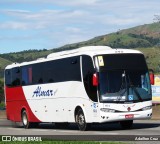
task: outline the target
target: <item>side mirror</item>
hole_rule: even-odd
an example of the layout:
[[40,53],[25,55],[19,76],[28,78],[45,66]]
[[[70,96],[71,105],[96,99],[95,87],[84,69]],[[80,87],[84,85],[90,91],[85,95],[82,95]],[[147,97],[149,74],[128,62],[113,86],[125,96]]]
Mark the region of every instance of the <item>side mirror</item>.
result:
[[98,78],[96,73],[94,73],[92,77],[92,82],[93,86],[98,86]]
[[151,85],[154,85],[154,74],[153,70],[149,70],[150,81]]

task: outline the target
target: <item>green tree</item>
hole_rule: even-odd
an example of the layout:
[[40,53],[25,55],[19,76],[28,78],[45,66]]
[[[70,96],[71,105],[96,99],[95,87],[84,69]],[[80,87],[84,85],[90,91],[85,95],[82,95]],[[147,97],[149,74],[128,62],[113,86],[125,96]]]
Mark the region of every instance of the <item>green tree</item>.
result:
[[3,81],[0,80],[0,104],[3,100],[4,102],[4,92]]

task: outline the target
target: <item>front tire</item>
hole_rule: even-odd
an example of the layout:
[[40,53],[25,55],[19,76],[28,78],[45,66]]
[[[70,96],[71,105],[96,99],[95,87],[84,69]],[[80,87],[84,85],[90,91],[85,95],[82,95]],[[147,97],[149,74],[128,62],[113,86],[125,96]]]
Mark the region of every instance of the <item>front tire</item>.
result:
[[131,129],[133,125],[133,120],[128,120],[126,121],[121,121],[120,124],[123,129]]
[[85,116],[82,110],[83,109],[79,109],[76,115],[76,122],[78,126],[79,130],[84,131],[88,130],[90,128],[90,124],[88,123],[86,123]]

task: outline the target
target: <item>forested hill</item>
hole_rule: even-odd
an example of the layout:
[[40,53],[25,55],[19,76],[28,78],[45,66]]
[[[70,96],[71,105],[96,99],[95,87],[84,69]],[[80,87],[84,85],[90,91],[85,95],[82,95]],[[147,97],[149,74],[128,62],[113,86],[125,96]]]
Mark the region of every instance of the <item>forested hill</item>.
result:
[[71,44],[65,45],[61,47],[55,49],[47,50],[46,49],[40,50],[30,50],[14,53],[0,54],[0,77],[2,77],[5,66],[14,62],[17,62],[30,61],[38,58],[47,56],[50,53],[65,50],[78,48],[83,46],[96,45],[103,45],[110,46],[113,48],[124,48],[133,49],[133,48],[141,50],[145,54],[149,67],[155,70],[156,74],[160,72],[160,55],[159,57],[160,51],[160,23],[153,23],[151,24],[147,24],[131,28],[130,29],[120,30],[116,32],[96,37],[87,41]]
[[67,45],[66,45],[60,48],[74,48],[89,45],[105,45],[110,46],[113,48],[119,48],[117,47],[126,48],[130,48],[128,49],[134,48],[147,47],[160,46],[160,23],[154,23],[152,24],[147,24],[131,28],[130,29],[120,30],[114,33],[112,33],[105,35],[96,37],[90,40],[78,43]]

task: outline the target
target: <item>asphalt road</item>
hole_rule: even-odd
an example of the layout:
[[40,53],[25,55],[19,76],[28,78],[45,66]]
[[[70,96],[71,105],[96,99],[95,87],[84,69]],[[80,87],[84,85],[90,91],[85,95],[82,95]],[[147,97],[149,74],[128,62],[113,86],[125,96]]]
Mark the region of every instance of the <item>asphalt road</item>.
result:
[[40,124],[38,128],[25,129],[23,128],[21,123],[14,123],[4,119],[0,119],[0,135],[11,136],[40,136],[43,138],[58,140],[95,140],[93,141],[106,140],[122,141],[126,140],[133,141],[137,138],[142,138],[140,139],[146,140],[148,139],[152,141],[160,142],[160,121],[158,120],[140,120],[134,121],[134,124],[132,129],[128,130],[122,130],[119,124],[111,124],[111,123],[100,125],[95,125],[88,131],[83,132],[78,130],[77,126],[75,124],[71,124],[67,129],[57,129],[54,124],[49,123],[49,124],[46,123]]

